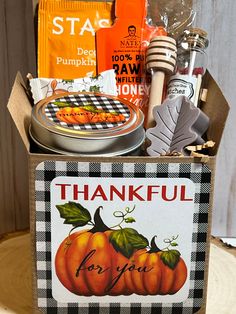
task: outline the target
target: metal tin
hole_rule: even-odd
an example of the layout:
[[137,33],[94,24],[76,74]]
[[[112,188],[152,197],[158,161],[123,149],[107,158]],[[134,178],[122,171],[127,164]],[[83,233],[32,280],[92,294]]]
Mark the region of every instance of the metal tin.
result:
[[[144,141],[145,137],[145,132],[143,128],[144,117],[142,112],[133,104],[123,99],[107,95],[95,93],[65,93],[47,98],[35,105],[32,112],[30,131],[30,135],[33,140],[39,147],[45,151],[68,155],[99,156],[111,156],[126,155],[138,149]],[[74,121],[75,119],[80,120],[79,114],[75,113],[77,109],[71,108],[82,108],[82,111],[88,110],[88,114],[92,121],[84,123]],[[96,113],[102,113],[105,118],[97,122],[93,122],[101,116]],[[121,120],[116,122],[117,118],[118,114]]]

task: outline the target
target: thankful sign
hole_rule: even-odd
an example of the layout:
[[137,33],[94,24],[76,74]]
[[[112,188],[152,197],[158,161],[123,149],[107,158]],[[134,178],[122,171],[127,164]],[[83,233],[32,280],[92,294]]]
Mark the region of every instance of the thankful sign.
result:
[[102,302],[98,297],[103,297],[102,301],[133,303],[139,301],[147,303],[154,300],[167,303],[185,301],[188,297],[193,224],[194,200],[195,187],[191,180],[183,178],[130,178],[56,177],[51,184],[51,195],[52,265],[52,295],[59,302],[89,302]]

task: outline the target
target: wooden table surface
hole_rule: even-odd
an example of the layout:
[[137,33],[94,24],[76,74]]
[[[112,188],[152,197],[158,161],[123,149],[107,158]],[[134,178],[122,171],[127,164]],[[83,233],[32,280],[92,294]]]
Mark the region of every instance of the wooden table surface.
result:
[[[30,238],[29,233],[21,233],[7,236],[0,241],[0,313],[13,314],[29,314],[33,313],[32,306],[31,265],[31,261]],[[207,310],[207,314],[236,314],[236,249],[228,248],[218,240],[213,239],[211,243],[209,279],[209,284]]]

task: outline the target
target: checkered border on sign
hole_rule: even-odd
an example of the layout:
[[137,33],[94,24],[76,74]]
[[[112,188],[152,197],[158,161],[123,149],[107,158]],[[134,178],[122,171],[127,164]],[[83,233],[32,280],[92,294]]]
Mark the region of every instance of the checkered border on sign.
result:
[[[102,163],[51,161],[47,161],[38,165],[36,169],[36,231],[37,281],[38,303],[39,308],[45,313],[52,314],[100,314],[186,314],[195,313],[202,307],[204,283],[205,255],[207,245],[208,216],[210,192],[211,172],[206,165],[190,163],[183,164],[175,163],[165,164],[143,163]],[[87,304],[87,306],[77,303],[58,303],[52,296],[51,259],[51,240],[50,205],[50,185],[52,180],[59,176],[84,177],[99,177],[150,178],[188,178],[194,182],[195,186],[194,214],[192,244],[190,279],[190,288],[189,297],[185,302],[165,304],[159,303],[145,304],[123,304],[117,303],[103,304],[103,308],[98,304]]]
[[92,94],[79,94],[77,95],[71,95],[55,99],[48,104],[45,108],[45,113],[48,119],[61,126],[76,130],[96,130],[113,128],[121,125],[125,122],[96,123],[76,124],[68,124],[57,119],[56,114],[60,109],[59,107],[54,104],[55,101],[59,102],[72,103],[76,105],[84,106],[88,103],[94,105],[97,109],[106,111],[107,112],[115,112],[119,114],[123,114],[126,122],[130,116],[130,112],[128,107],[124,104],[117,100],[103,96],[100,96]]

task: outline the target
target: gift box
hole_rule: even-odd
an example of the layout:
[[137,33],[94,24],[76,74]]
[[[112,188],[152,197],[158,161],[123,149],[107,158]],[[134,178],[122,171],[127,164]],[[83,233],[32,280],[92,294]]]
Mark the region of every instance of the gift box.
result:
[[165,157],[133,156],[107,157],[85,157],[39,153],[31,143],[28,132],[30,124],[32,108],[23,79],[18,72],[7,107],[28,153],[29,175],[30,217],[32,245],[32,266],[35,313],[180,313],[206,313],[206,302],[209,255],[209,240],[211,232],[211,222],[216,158],[229,109],[227,102],[210,73],[205,74],[203,86],[207,91],[207,98],[201,109],[210,117],[210,125],[205,138],[215,141],[215,147],[210,149],[208,158],[166,156]]

